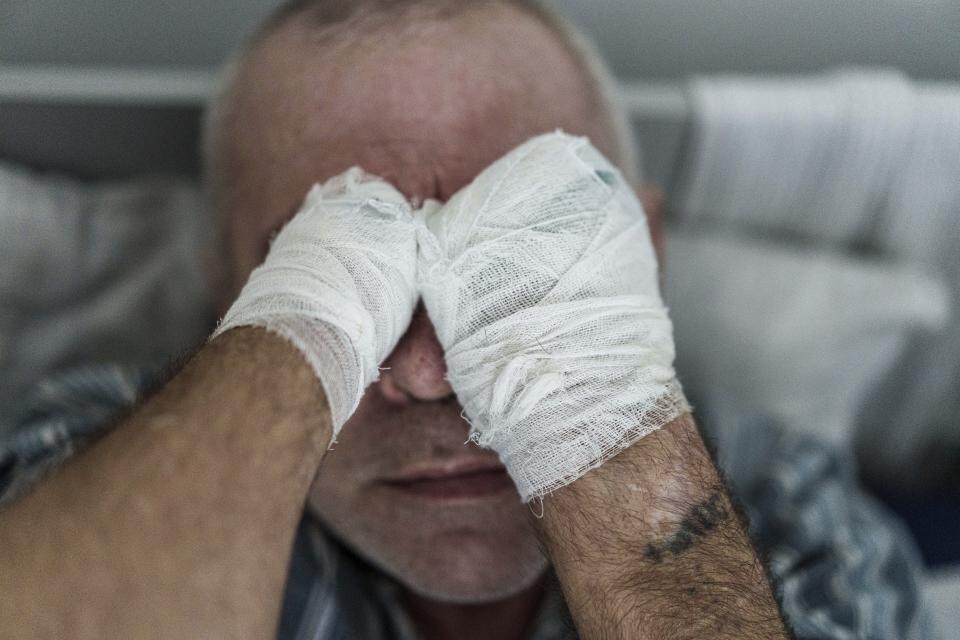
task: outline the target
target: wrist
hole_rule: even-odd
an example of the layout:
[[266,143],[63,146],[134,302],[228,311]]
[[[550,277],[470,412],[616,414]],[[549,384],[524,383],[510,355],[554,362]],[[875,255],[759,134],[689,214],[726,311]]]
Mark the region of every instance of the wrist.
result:
[[[254,326],[243,326],[230,329],[213,337],[208,344],[209,357],[219,361],[222,381],[231,387],[231,396],[247,399],[252,414],[260,416],[264,426],[294,437],[301,432],[327,443],[330,429],[329,405],[323,388],[303,354],[286,338],[265,328]],[[276,427],[283,423],[282,431]],[[190,375],[189,369],[183,373]]]
[[[613,622],[630,637],[665,638],[682,628],[688,637],[783,638],[785,630],[763,566],[752,547],[741,520],[708,453],[693,419],[687,414],[645,438],[575,482],[554,492],[543,504],[544,516],[535,523],[552,561],[582,635],[603,635],[612,631]],[[596,612],[596,602],[605,602],[606,611]]]
[[[265,367],[275,372],[279,365],[282,375],[308,372],[313,384],[319,383],[332,423],[332,437],[334,438],[358,404],[365,388],[377,375],[376,365],[368,359],[364,361],[356,351],[354,340],[336,325],[319,321],[308,322],[297,316],[281,316],[254,321],[252,325],[243,325],[215,334],[213,340],[219,340],[225,336],[243,332],[237,340],[265,344],[272,341],[273,358]],[[246,332],[251,330],[257,332],[251,337]]]

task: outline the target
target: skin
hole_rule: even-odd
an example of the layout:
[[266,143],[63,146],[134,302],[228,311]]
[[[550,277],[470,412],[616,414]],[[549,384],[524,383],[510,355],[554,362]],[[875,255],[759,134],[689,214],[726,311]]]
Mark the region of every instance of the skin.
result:
[[[462,444],[468,432],[445,380],[442,354],[427,317],[420,311],[331,453],[324,449],[331,427],[321,388],[293,347],[259,329],[237,329],[214,340],[157,396],[29,495],[0,515],[0,637],[25,637],[28,628],[38,637],[267,637],[275,628],[290,545],[303,503],[342,540],[405,586],[405,604],[426,638],[524,638],[542,592],[546,555],[552,562],[580,633],[584,638],[786,637],[766,579],[691,419],[679,419],[547,499],[543,519],[533,518],[513,490],[466,504],[425,505],[384,492],[377,483],[417,464],[494,458],[493,454]],[[235,132],[228,157],[237,179],[230,219],[231,272],[236,286],[262,258],[269,234],[292,214],[309,185],[357,164],[394,182],[408,197],[445,199],[508,149],[537,133],[558,127],[588,135],[610,156],[609,132],[574,99],[575,71],[565,52],[539,24],[497,8],[448,23],[422,25],[427,39],[377,37],[384,47],[360,47],[322,65],[310,55],[310,30],[292,24],[264,43],[241,72],[242,91],[230,116]],[[512,69],[507,87],[501,84],[502,68]]]
[[780,639],[789,637],[760,562],[691,416],[676,419],[588,474],[548,496],[538,530],[552,561],[571,614],[581,638],[651,639],[684,638]]
[[223,335],[203,349],[168,385],[103,438],[18,501],[0,510],[0,638],[266,638],[274,634],[292,541],[306,493],[330,438],[331,420],[321,386],[300,354],[283,340],[259,329],[242,328]]

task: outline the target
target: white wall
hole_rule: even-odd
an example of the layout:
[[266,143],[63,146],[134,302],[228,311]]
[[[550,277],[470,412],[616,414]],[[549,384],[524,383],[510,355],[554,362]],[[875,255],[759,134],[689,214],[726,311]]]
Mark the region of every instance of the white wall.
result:
[[[596,36],[619,74],[629,77],[669,78],[694,73],[726,70],[767,71],[811,70],[843,63],[898,66],[915,77],[960,79],[960,2],[953,0],[552,0]],[[0,0],[0,61],[18,63],[209,66],[216,63],[277,2],[273,0],[237,0],[233,2],[106,0]]]

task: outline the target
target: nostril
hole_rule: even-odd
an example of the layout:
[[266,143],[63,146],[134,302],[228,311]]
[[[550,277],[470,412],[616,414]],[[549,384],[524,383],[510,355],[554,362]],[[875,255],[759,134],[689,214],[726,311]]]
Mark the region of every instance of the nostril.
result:
[[384,371],[381,375],[380,381],[376,385],[384,399],[389,403],[399,406],[404,406],[410,403],[412,399],[408,393],[398,386],[393,375],[388,371]]
[[382,371],[380,379],[377,385],[382,397],[388,402],[397,406],[404,406],[414,402],[431,402],[446,399],[454,394],[445,376],[445,368],[436,366],[436,364],[419,358],[408,360],[401,358],[394,358],[389,370]]

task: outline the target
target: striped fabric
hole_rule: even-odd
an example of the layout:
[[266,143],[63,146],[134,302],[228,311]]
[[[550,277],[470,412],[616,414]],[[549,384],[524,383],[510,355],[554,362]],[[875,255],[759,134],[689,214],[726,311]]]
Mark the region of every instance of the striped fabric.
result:
[[[766,419],[746,419],[728,411],[710,416],[700,408],[700,416],[715,441],[719,463],[751,522],[751,532],[758,550],[766,557],[781,598],[782,607],[798,638],[873,639],[906,640],[936,638],[918,594],[919,559],[907,533],[881,506],[857,488],[852,461],[814,442],[786,432]],[[279,640],[414,640],[418,637],[398,598],[399,586],[331,538],[305,514],[300,525],[291,560],[278,633]],[[25,405],[13,431],[0,438],[0,504],[14,499],[86,442],[107,430],[157,378],[159,369],[93,365],[54,376],[37,386],[35,397]],[[552,580],[530,640],[571,640],[577,637],[558,588]]]

